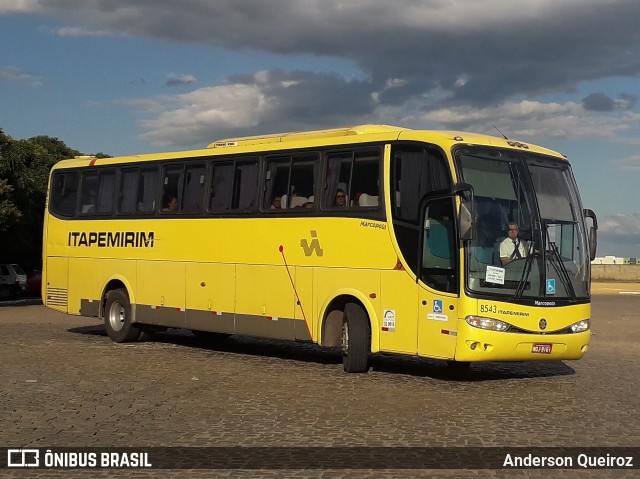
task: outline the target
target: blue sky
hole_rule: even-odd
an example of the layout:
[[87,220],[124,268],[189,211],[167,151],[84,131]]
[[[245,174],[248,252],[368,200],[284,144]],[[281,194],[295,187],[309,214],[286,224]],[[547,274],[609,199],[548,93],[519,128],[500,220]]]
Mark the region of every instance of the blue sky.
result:
[[218,138],[381,122],[410,128],[459,129],[494,134],[493,123],[510,138],[544,145],[569,155],[585,205],[598,213],[600,228],[599,255],[640,256],[640,69],[640,2],[633,0],[399,0],[388,2],[369,0],[180,0],[0,0],[0,128],[15,139],[44,135],[56,137],[83,153],[123,154],[199,148]]

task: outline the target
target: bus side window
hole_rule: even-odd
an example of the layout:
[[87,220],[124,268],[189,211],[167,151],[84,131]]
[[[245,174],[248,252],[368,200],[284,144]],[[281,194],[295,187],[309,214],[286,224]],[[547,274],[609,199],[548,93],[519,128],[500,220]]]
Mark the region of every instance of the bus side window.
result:
[[139,168],[124,168],[121,173],[120,180],[119,197],[118,212],[123,213],[135,213],[138,209],[137,193],[139,178]]
[[109,214],[113,213],[114,205],[114,198],[116,179],[115,170],[110,170],[104,171],[104,170],[100,172],[98,187],[98,195],[96,208],[96,212],[100,214]]
[[429,286],[440,291],[457,292],[458,287],[456,261],[456,242],[454,232],[453,212],[454,212],[452,199],[449,197],[431,201],[426,208],[423,229],[423,240],[422,259],[420,279]]
[[114,170],[100,170],[96,171],[83,172],[82,176],[80,206],[80,214],[84,215],[103,214],[111,214],[113,211],[116,175]]
[[224,213],[231,209],[231,203],[233,188],[233,183],[234,163],[215,163],[212,168],[211,190],[208,207],[211,212],[220,213]]
[[142,168],[138,186],[138,201],[137,208],[139,212],[152,213],[155,209],[158,178],[158,171],[156,167],[151,167],[149,168]]
[[[348,206],[350,195],[349,187],[351,182],[352,164],[353,155],[352,152],[342,152],[327,155],[327,169],[325,173],[325,180],[324,189],[322,197],[322,206],[326,209],[337,207]],[[345,195],[344,206],[341,202],[336,202],[336,195],[339,193]]]
[[393,212],[395,218],[414,223],[418,221],[418,206],[422,198],[427,194],[448,190],[451,182],[446,161],[439,151],[405,145],[396,147],[392,153],[393,161],[392,167],[393,181],[395,192],[391,196],[394,201]]
[[185,167],[183,194],[183,198],[181,206],[181,211],[190,213],[201,212],[203,203],[205,180],[205,168],[204,164],[199,164],[191,165],[191,164]]
[[154,167],[146,167],[144,168],[126,168],[122,170],[120,178],[118,212],[126,214],[141,213],[143,212],[150,213],[154,212],[157,178],[157,169]]
[[[335,153],[327,155],[327,167],[323,195],[323,208],[356,207],[360,206],[375,207],[379,204],[380,166],[380,150],[359,150]],[[337,201],[336,196],[341,196],[344,191],[345,200]],[[362,202],[359,201],[364,194]]]
[[379,149],[375,151],[357,151],[354,156],[353,174],[351,187],[353,202],[353,206],[373,207],[378,206],[380,178],[380,156]]
[[445,157],[439,150],[418,146],[401,144],[392,146],[391,181],[391,191],[390,198],[396,238],[403,255],[410,268],[418,275],[421,266],[418,262],[418,256],[416,248],[420,235],[420,217],[419,207],[422,199],[427,195],[449,190],[451,182]]
[[174,212],[173,208],[168,207],[173,198],[178,202],[178,210],[180,207],[180,198],[182,197],[183,189],[183,185],[182,178],[183,180],[184,167],[181,165],[169,165],[164,167],[163,174],[162,202],[161,211]]
[[285,159],[269,159],[266,163],[265,184],[263,202],[263,208],[269,210],[272,202],[275,197],[282,197],[281,209],[287,209],[290,195],[288,194],[290,165],[290,158]]
[[269,211],[278,210],[277,203],[281,209],[289,209],[296,208],[305,209],[309,207],[315,197],[315,188],[318,163],[319,159],[317,154],[307,154],[298,156],[268,159],[266,165],[263,205],[263,209]]
[[77,200],[78,188],[78,182],[79,176],[77,172],[55,172],[52,181],[51,204],[51,210],[54,212],[64,216],[73,216],[75,212]]
[[289,189],[291,195],[291,199],[289,203],[289,207],[294,208],[309,208],[313,206],[313,200],[315,196],[315,180],[318,162],[318,158],[315,154],[314,156],[308,156],[294,157],[293,159]]
[[257,196],[259,175],[259,170],[257,161],[251,162],[240,162],[236,163],[234,180],[233,185],[233,200],[232,205],[233,209],[237,209],[243,211],[251,211],[255,209]]
[[246,212],[255,210],[258,193],[259,168],[257,160],[240,160],[235,162],[214,163],[212,170],[211,189],[208,207],[210,212],[222,213],[234,210]]
[[82,175],[80,202],[80,214],[87,215],[96,213],[96,209],[98,186],[98,181],[99,173],[95,171],[91,172],[84,172]]

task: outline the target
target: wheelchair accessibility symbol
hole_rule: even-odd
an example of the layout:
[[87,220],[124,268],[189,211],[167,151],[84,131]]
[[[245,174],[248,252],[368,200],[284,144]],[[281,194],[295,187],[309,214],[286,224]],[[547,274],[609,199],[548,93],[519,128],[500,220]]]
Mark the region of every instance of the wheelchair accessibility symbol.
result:
[[437,299],[433,301],[433,312],[436,313],[442,313],[442,300],[437,300]]
[[555,294],[556,290],[555,279],[547,279],[546,282],[546,293],[551,295]]

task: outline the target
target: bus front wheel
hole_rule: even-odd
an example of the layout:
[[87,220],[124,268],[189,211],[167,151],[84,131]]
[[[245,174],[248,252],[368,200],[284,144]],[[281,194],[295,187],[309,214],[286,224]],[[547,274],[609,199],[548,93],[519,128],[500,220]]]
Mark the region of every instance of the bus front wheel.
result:
[[347,303],[344,310],[344,314],[342,326],[342,341],[343,363],[344,372],[355,373],[367,372],[368,368],[368,361],[370,350],[370,336],[369,323],[367,315],[363,308],[359,305],[354,303]]
[[120,343],[137,341],[141,334],[141,329],[131,324],[131,307],[128,295],[124,289],[115,289],[107,293],[105,309],[105,328],[108,335],[114,342]]

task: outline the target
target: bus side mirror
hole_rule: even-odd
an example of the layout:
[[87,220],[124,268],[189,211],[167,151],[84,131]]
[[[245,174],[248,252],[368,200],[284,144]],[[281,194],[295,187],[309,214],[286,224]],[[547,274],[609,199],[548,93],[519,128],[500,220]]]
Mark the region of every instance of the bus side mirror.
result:
[[475,207],[473,186],[467,183],[457,183],[453,188],[453,193],[461,197],[460,211],[458,217],[458,235],[461,240],[473,240],[475,235],[475,229],[474,220],[475,216],[474,211]]
[[596,258],[597,242],[597,231],[598,227],[597,220],[595,213],[590,209],[584,209],[583,212],[585,219],[591,219],[591,225],[589,225],[587,221],[590,259],[592,261]]

